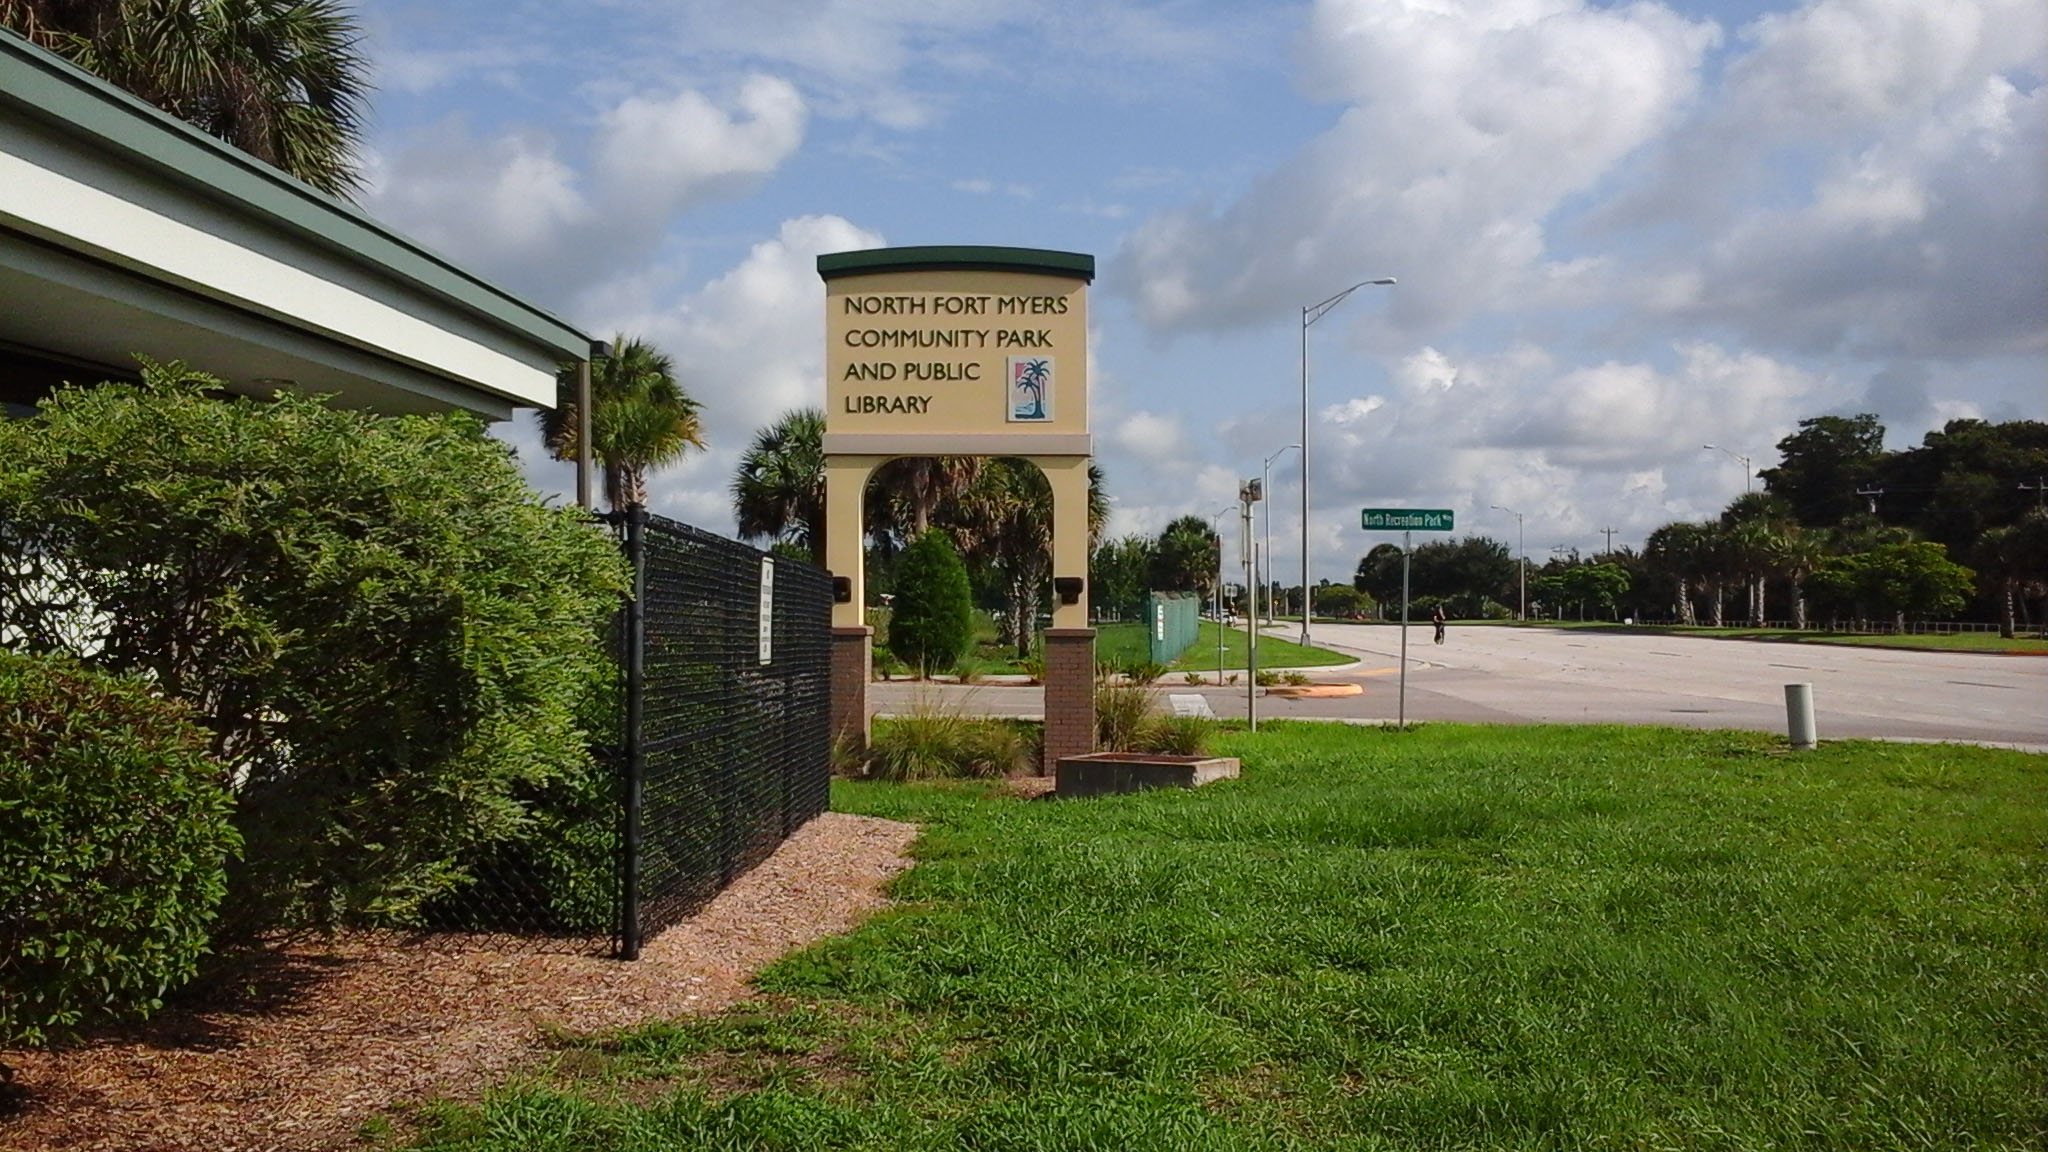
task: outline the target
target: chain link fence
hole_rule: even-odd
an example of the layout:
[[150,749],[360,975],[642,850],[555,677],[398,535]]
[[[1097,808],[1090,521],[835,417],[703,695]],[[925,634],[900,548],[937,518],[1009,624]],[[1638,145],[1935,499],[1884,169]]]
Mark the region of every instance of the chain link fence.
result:
[[621,656],[625,679],[621,757],[623,832],[620,956],[635,958],[642,941],[691,914],[827,806],[830,768],[830,579],[824,572],[635,508],[614,517],[634,569],[635,593],[624,614]]

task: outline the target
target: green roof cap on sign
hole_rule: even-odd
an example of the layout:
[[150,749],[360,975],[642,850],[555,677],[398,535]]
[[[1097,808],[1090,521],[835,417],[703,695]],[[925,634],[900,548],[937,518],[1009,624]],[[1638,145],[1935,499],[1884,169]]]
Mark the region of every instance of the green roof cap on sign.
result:
[[1039,249],[981,246],[910,246],[824,254],[817,257],[817,271],[827,281],[843,277],[875,273],[917,271],[981,271],[1018,272],[1067,277],[1092,282],[1096,269],[1093,255]]

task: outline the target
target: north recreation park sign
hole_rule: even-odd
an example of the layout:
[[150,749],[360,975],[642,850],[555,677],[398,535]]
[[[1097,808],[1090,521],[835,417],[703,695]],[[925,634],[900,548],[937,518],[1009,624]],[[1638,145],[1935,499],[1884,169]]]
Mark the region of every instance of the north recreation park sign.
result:
[[1452,531],[1454,516],[1453,510],[1423,509],[1384,509],[1366,508],[1361,511],[1361,528],[1367,530]]

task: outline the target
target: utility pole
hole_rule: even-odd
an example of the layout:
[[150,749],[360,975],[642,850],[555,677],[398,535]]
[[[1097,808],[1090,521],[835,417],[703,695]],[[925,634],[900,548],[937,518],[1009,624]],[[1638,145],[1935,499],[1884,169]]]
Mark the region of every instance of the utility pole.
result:
[[2048,480],[2038,476],[2033,484],[2020,483],[2017,487],[2021,490],[2031,490],[2036,493],[2037,501],[2037,509],[2044,507],[2044,491],[2048,491]]
[[1613,554],[1612,543],[1612,537],[1618,531],[1610,527],[1601,529],[1606,541],[1604,550],[1604,554],[1610,556]]
[[1867,497],[1869,513],[1873,516],[1877,514],[1877,501],[1883,495],[1885,490],[1881,487],[1874,487],[1860,488],[1856,489],[1856,495]]

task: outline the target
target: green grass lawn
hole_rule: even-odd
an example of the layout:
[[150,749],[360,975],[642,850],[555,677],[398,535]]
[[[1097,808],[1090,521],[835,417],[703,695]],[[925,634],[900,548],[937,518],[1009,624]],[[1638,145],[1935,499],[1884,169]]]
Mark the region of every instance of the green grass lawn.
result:
[[[1326,649],[1302,646],[1264,634],[1259,639],[1260,667],[1319,667],[1353,662],[1356,657]],[[1098,625],[1095,653],[1098,661],[1125,664],[1146,659],[1148,651],[1146,626],[1141,622]],[[1219,625],[1206,620],[1199,622],[1198,639],[1168,667],[1170,672],[1216,671]],[[1245,668],[1246,637],[1242,627],[1222,630],[1223,646],[1222,670],[1240,672]]]
[[835,807],[926,825],[894,910],[780,963],[761,978],[766,999],[725,1014],[572,1043],[556,1067],[492,1091],[479,1105],[435,1105],[419,1113],[418,1148],[540,1152],[556,1149],[1510,1149],[2039,1148],[2048,1132],[2048,806],[2048,759],[1982,749],[1842,743],[1795,755],[1764,735],[1651,729],[1428,726],[1408,732],[1277,722],[1223,738],[1246,777],[1200,790],[1070,802],[1021,802],[981,786],[835,784]]
[[1684,635],[1837,645],[1867,646],[1924,650],[2026,653],[2048,654],[2048,642],[2037,635],[2007,639],[1990,632],[1943,634],[1868,634],[1804,630],[1668,625],[1636,626],[1591,621],[1587,622],[1531,622],[1530,626],[1638,632],[1653,631]]

